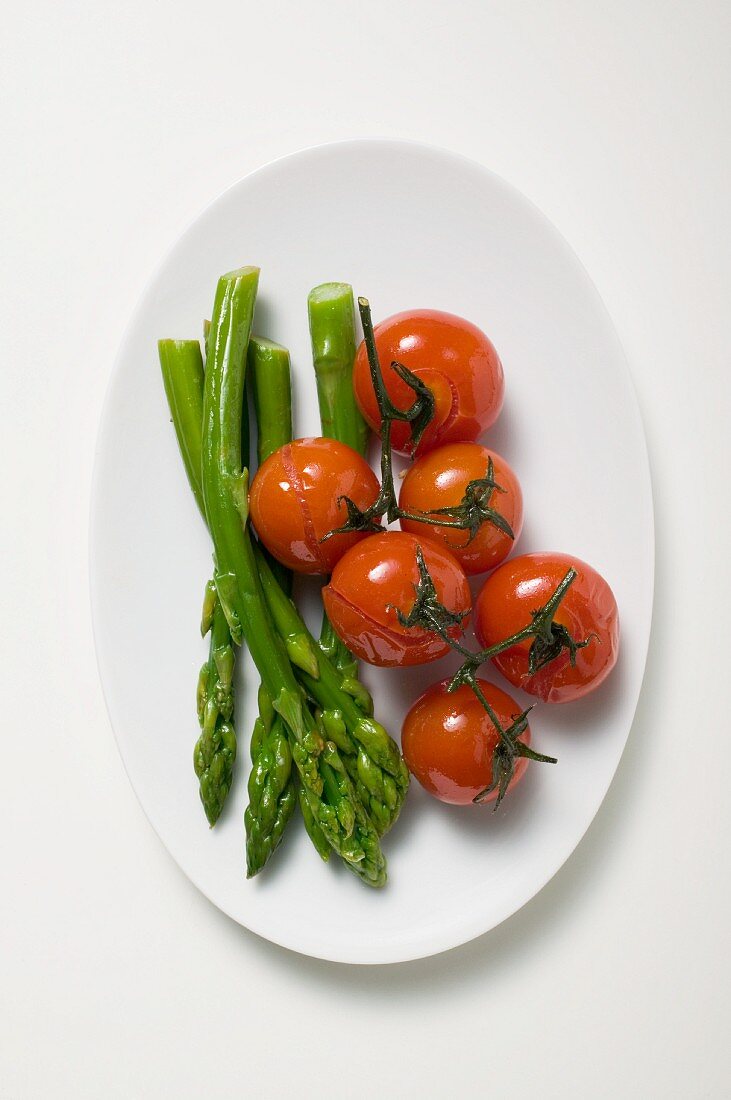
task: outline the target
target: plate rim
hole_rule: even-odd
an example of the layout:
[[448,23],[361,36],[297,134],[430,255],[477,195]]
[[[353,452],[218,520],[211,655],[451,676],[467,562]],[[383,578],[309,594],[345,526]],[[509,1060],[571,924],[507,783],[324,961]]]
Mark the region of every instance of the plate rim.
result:
[[[89,493],[87,546],[91,624],[97,670],[106,712],[122,764],[137,802],[160,844],[184,876],[207,900],[235,924],[263,940],[302,956],[349,965],[385,965],[431,957],[461,946],[492,931],[534,899],[557,874],[581,844],[605,800],[631,735],[643,688],[653,620],[656,572],[655,506],[647,437],[635,386],[625,349],[601,294],[578,254],[554,223],[530,197],[477,159],[439,145],[407,138],[364,136],[306,145],[269,160],[241,176],[220,191],[187,220],[145,278],[122,332],[105,386],[94,445],[92,475]],[[510,903],[501,917],[484,926],[484,919],[461,922],[456,936],[454,922],[444,925],[439,936],[432,936],[430,948],[399,949],[399,941],[360,953],[364,957],[354,958],[341,951],[314,950],[290,941],[287,936],[269,934],[241,921],[227,906],[214,899],[172,852],[153,822],[133,782],[112,714],[105,682],[105,666],[100,639],[99,586],[96,567],[98,534],[96,519],[102,455],[115,392],[121,378],[126,349],[150,291],[168,260],[200,219],[243,184],[294,159],[354,147],[406,149],[463,165],[488,177],[492,183],[529,206],[540,221],[583,274],[621,352],[622,370],[637,424],[642,458],[642,477],[648,493],[649,511],[646,549],[648,576],[648,609],[638,641],[642,647],[635,660],[641,671],[639,690],[623,746],[593,811],[577,831],[575,840],[558,864],[538,879],[530,894],[515,904]]]

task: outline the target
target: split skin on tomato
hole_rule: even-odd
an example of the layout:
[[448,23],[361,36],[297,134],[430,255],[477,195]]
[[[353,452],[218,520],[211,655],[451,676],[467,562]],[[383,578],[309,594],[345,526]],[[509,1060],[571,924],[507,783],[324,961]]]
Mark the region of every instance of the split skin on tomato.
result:
[[301,573],[329,574],[342,555],[365,537],[367,533],[355,532],[335,535],[322,541],[329,532],[346,523],[347,515],[346,504],[339,499],[347,495],[363,511],[375,501],[379,491],[379,482],[366,462],[355,450],[340,442],[323,438],[303,438],[280,447],[260,466],[251,484],[249,502],[251,519],[261,541],[275,558],[290,569]]
[[[493,783],[493,757],[500,740],[499,735],[490,717],[470,687],[463,684],[450,694],[447,679],[432,686],[414,703],[405,718],[402,730],[402,750],[409,770],[427,791],[443,802],[462,805],[469,804]],[[509,728],[514,718],[520,714],[521,708],[508,694],[483,678],[476,681],[503,728]],[[511,790],[524,775],[528,762],[525,757],[517,757],[507,791]],[[527,726],[517,739],[530,745],[530,730]],[[492,802],[499,796],[497,788],[484,797],[484,802]]]
[[529,656],[532,639],[526,639],[493,658],[494,664],[511,684],[546,702],[563,703],[577,699],[596,689],[610,673],[617,660],[619,637],[619,624],[616,600],[608,583],[589,565],[573,556],[557,553],[534,553],[518,556],[504,563],[488,577],[475,603],[474,628],[481,647],[488,648],[518,633],[531,622],[532,614],[546,604],[570,569],[574,569],[577,575],[558,607],[553,622],[566,628],[575,642],[588,642],[576,651],[574,666],[567,648],[532,675],[529,670]]
[[[401,487],[399,503],[401,509],[410,513],[428,513],[436,509],[455,508],[463,503],[468,484],[485,480],[491,463],[493,480],[498,487],[490,492],[485,485],[473,491],[477,496],[471,510],[482,521],[473,538],[469,529],[462,530],[403,518],[399,521],[402,529],[418,535],[424,533],[446,547],[457,559],[469,576],[485,572],[499,565],[512,550],[521,532],[523,521],[523,503],[520,485],[511,467],[501,456],[476,443],[455,443],[438,448],[417,459],[407,472]],[[494,523],[490,516],[490,510],[498,513]],[[481,499],[487,515],[479,511]],[[505,523],[512,532],[513,538],[504,528]]]
[[[392,362],[397,361],[416,375],[431,391],[435,399],[435,416],[424,433],[416,451],[417,456],[444,443],[476,440],[496,419],[501,409],[504,395],[504,378],[501,362],[490,340],[477,326],[453,314],[434,310],[415,310],[397,314],[374,326],[375,342],[386,388],[393,403],[401,410],[406,411],[414,402],[415,393],[391,368]],[[376,432],[380,429],[381,420],[369,368],[365,344],[361,342],[354,365],[353,382],[357,402],[365,419]],[[392,427],[392,449],[403,454],[410,454],[410,426],[396,420]]]
[[[452,612],[464,614],[464,626],[471,604],[471,592],[464,572],[454,557],[441,546],[428,539],[401,532],[386,532],[373,535],[344,555],[335,567],[329,583],[323,590],[325,610],[338,636],[356,656],[374,665],[385,666],[418,665],[445,656],[450,647],[438,634],[419,627],[407,628],[399,622],[397,610],[406,616],[413,607],[419,575],[416,551],[420,548],[441,603]],[[459,637],[462,627],[453,628],[454,638]]]

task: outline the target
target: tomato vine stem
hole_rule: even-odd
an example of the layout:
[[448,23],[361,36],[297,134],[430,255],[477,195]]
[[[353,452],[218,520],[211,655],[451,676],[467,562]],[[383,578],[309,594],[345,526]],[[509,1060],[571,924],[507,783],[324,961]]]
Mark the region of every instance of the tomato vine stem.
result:
[[422,552],[419,546],[416,552],[419,580],[414,587],[416,600],[407,614],[394,607],[399,623],[406,629],[417,627],[437,633],[464,660],[447,687],[451,693],[464,684],[471,689],[487,713],[500,739],[494,754],[492,783],[475,797],[476,804],[484,801],[497,789],[496,810],[504,796],[513,775],[517,758],[522,757],[542,762],[555,763],[556,758],[537,753],[518,738],[527,728],[527,717],[532,707],[515,716],[510,726],[504,727],[482,692],[476,673],[482,664],[522,641],[533,639],[529,654],[529,671],[532,675],[567,650],[571,664],[575,664],[577,652],[589,643],[592,635],[582,640],[575,640],[566,627],[554,621],[555,614],[578,573],[571,567],[544,605],[531,613],[531,621],[519,631],[497,643],[476,652],[470,650],[452,636],[449,629],[461,624],[466,614],[452,612],[440,602]]

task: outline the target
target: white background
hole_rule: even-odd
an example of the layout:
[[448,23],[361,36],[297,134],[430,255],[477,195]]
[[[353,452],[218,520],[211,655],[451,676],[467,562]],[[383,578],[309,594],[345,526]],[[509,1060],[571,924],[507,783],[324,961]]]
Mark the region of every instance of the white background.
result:
[[[450,1097],[467,1090],[521,1097],[725,1097],[731,1093],[729,963],[729,580],[729,303],[731,292],[731,12],[725,2],[549,2],[194,3],[129,0],[124,4],[38,1],[3,12],[0,306],[2,313],[2,639],[0,1097],[169,1097]],[[221,916],[178,872],[147,824],[122,769],[102,701],[91,638],[87,578],[88,502],[97,420],[123,326],[151,268],[192,216],[230,182],[274,156],[312,143],[361,135],[417,138],[472,155],[512,182],[545,211],[574,247],[600,289],[628,354],[646,426],[657,503],[657,603],[646,680],[630,742],[607,800],[577,852],[544,891],[514,918],[476,942],[431,960],[385,968],[350,968],[308,960],[270,946]]]

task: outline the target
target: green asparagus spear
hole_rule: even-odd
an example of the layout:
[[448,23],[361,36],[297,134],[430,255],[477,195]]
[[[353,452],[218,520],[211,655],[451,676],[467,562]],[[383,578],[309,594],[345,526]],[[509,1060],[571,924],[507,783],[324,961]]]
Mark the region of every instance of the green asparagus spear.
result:
[[[293,433],[292,419],[290,354],[286,349],[262,337],[251,335],[248,352],[248,374],[253,396],[257,427],[257,456],[260,465],[282,445],[291,441]],[[265,847],[259,838],[266,835],[266,826],[259,828],[255,823],[254,811],[246,818],[248,875],[256,873],[274,850],[274,846]],[[306,830],[323,861],[328,861],[331,849],[304,796],[301,784],[297,783],[299,800]],[[255,737],[252,741],[252,756],[253,766],[250,783],[263,784],[276,755],[268,752],[263,762],[258,759]],[[293,576],[286,568],[269,555],[265,548],[260,547],[283,592],[290,596]],[[297,655],[302,654],[306,663],[317,669],[316,663],[309,654],[310,647],[306,640],[298,640],[296,636],[289,639]],[[288,785],[284,783],[283,772],[277,771],[277,777],[281,790],[280,797],[284,806],[289,806]],[[252,803],[258,796],[250,792]]]
[[300,735],[304,735],[300,700],[292,673],[265,609],[248,530],[248,471],[242,466],[241,443],[241,420],[247,347],[259,275],[257,268],[243,268],[219,279],[212,320],[204,392],[202,459],[202,481],[204,502],[215,551],[215,583],[234,641],[240,645],[245,633],[262,680],[270,693],[274,707]]
[[300,782],[297,787],[298,799],[305,828],[317,852],[325,863],[329,861],[332,849],[321,827],[315,817],[307,797],[305,788]]
[[372,715],[374,710],[373,699],[368,690],[359,678],[358,661],[338,636],[325,612],[323,617],[320,635],[318,643],[320,649],[338,671],[340,675],[341,686],[354,700],[360,709],[366,714]]
[[308,311],[314,368],[316,373],[319,405],[323,435],[346,443],[361,454],[366,452],[369,430],[356,404],[352,383],[352,373],[356,350],[354,318],[354,301],[352,287],[344,283],[327,283],[314,288],[308,296]]
[[292,756],[284,724],[280,716],[275,713],[264,687],[259,691],[259,715],[256,721],[251,742],[252,767],[248,783],[249,803],[245,812],[247,868],[247,877],[251,877],[261,870],[280,842],[286,826],[293,812],[297,796],[296,785],[292,768]]
[[[309,694],[323,707],[322,722],[329,738],[338,744],[344,764],[379,834],[383,834],[396,820],[408,787],[409,775],[396,744],[381,725],[371,719],[373,704],[369,693],[359,679],[357,661],[337,635],[324,613],[319,645],[324,655],[320,663],[321,676],[317,682],[304,673],[299,675]],[[364,456],[368,441],[368,428],[356,404],[352,382],[356,346],[353,287],[344,283],[327,283],[314,288],[308,296],[308,311],[313,361],[316,377],[322,433],[348,445]]]
[[[198,683],[198,713],[201,733],[194,750],[194,769],[199,781],[199,793],[210,827],[216,824],[230,789],[236,752],[236,738],[233,723],[233,651],[229,629],[213,583],[208,582],[203,615],[202,634],[211,633],[208,660],[201,670]],[[158,347],[165,389],[176,434],[191,488],[204,520],[205,514],[201,482],[201,437],[204,371],[199,342],[195,341],[160,340]],[[248,420],[241,427],[248,451]]]
[[182,340],[162,339],[157,343],[165,391],[189,483],[204,520],[205,515],[200,476],[201,452],[200,448],[203,405],[203,361],[199,342],[194,340]]
[[[257,451],[260,464],[282,445],[292,440],[290,363],[289,352],[283,347],[262,337],[252,336],[249,343],[248,363],[254,400],[258,435]],[[318,673],[317,649],[308,634],[280,631],[291,662],[316,677]],[[262,546],[261,550],[280,587],[288,593],[291,589],[291,573],[270,555]]]
[[259,273],[257,268],[243,268],[220,278],[211,319],[204,392],[202,464],[203,499],[215,550],[215,584],[235,643],[245,638],[275,711],[285,720],[293,758],[302,780],[305,797],[328,842],[363,881],[373,886],[383,885],[387,874],[377,835],[332,742],[327,742],[301,695],[283,645],[268,616],[248,529],[248,475],[241,464],[241,415],[247,348]]
[[252,387],[257,425],[257,456],[260,465],[280,447],[291,441],[293,436],[291,390],[291,370],[289,353],[286,348],[263,337],[252,335],[249,342],[248,359],[249,379]]
[[[248,352],[248,369],[254,404],[257,428],[257,458],[260,466],[276,449],[292,441],[293,433],[292,416],[290,356],[286,348],[262,337],[251,335]],[[265,551],[269,562],[279,584],[288,595],[291,591],[292,578],[290,571]]]
[[[369,430],[356,404],[352,382],[353,365],[356,352],[354,314],[354,301],[352,287],[344,283],[327,283],[314,288],[307,298],[313,362],[316,378],[322,435],[347,444],[364,456],[367,447]],[[373,713],[372,699],[358,677],[358,662],[336,634],[327,617],[324,613],[319,645],[341,674],[343,686],[367,713]]]
[[199,780],[200,795],[209,824],[213,826],[218,819],[231,786],[237,744],[234,728],[232,724],[234,700],[232,683],[234,657],[228,625],[213,584],[209,582],[206,590],[203,629],[211,633],[209,658],[200,673],[198,695],[198,711],[201,733],[194,750],[194,768]]
[[289,659],[295,668],[309,674],[311,678],[318,679],[320,675],[321,654],[319,654],[317,644],[299,615],[292,600],[288,597],[277,583],[269,559],[260,543],[256,542],[254,546],[255,555],[266,599],[266,589],[265,580],[271,584],[274,595],[271,599],[267,598],[268,609],[275,627],[284,643]]

